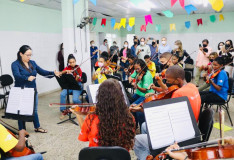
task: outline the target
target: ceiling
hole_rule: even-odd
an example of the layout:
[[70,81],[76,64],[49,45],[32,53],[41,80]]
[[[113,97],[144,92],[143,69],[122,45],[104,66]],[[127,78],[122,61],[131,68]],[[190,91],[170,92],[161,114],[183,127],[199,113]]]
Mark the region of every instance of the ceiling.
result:
[[[129,17],[133,16],[136,17],[141,17],[144,15],[149,14],[154,15],[158,13],[160,13],[165,10],[170,10],[176,15],[183,14],[187,14],[185,10],[180,6],[179,1],[172,7],[171,6],[171,0],[142,0],[142,4],[138,5],[142,7],[137,7],[129,0],[97,0],[97,6],[96,6],[92,3],[89,0],[89,9],[95,12],[97,17],[103,17],[108,18],[109,16],[105,16],[102,14],[106,14],[116,18]],[[201,13],[199,14],[210,13],[215,13],[215,12],[212,8],[208,0],[185,0],[185,5],[191,4],[195,6],[198,10],[194,12],[197,13]],[[23,3],[54,9],[59,10],[61,10],[61,0],[25,0]],[[224,2],[224,7],[221,12],[225,12],[234,11],[234,0],[223,0]],[[20,3],[19,0],[13,0],[11,1],[16,1]],[[146,9],[141,9],[144,8]],[[89,12],[92,13],[91,11]]]

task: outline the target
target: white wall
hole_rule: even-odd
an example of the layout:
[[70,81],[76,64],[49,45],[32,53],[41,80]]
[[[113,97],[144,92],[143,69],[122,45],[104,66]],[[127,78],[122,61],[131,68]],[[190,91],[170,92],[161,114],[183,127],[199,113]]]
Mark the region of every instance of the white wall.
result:
[[[17,59],[17,53],[19,49],[22,45],[28,45],[32,48],[33,52],[32,60],[35,60],[38,65],[42,68],[49,71],[59,70],[57,69],[56,60],[57,54],[59,47],[59,45],[62,41],[62,36],[61,34],[51,33],[41,33],[27,32],[5,31],[0,31],[0,38],[1,46],[0,52],[2,64],[3,74],[8,74],[12,75],[11,67],[11,63]],[[55,78],[51,79],[45,78],[39,75],[37,77],[37,87],[39,94],[42,93],[57,89],[59,88],[59,86]]]

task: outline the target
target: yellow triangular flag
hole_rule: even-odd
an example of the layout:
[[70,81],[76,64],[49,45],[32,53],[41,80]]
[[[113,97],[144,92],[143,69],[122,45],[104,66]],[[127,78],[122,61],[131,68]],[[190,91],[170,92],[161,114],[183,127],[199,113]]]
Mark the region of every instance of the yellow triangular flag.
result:
[[223,21],[224,19],[224,18],[223,14],[220,14],[219,17],[219,21]]
[[115,23],[114,30],[118,29],[119,31],[120,27],[120,23]]
[[130,17],[129,20],[129,26],[132,27],[135,25],[135,17]]
[[126,25],[126,18],[121,18],[120,25],[121,28],[123,26],[125,29]]
[[[233,128],[226,126],[225,124],[222,130],[224,131],[224,132],[232,130]],[[220,131],[220,124],[218,123],[214,123],[213,127],[219,129]]]
[[210,4],[211,2],[212,7],[215,11],[219,12],[224,6],[223,0],[209,0]]
[[174,30],[175,31],[176,31],[176,27],[175,24],[170,24],[170,31]]

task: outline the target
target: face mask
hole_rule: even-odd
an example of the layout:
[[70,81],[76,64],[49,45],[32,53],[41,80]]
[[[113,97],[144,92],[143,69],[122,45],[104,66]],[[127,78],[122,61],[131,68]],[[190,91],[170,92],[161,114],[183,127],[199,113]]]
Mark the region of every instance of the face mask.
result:
[[178,56],[180,52],[178,51],[176,51],[176,53]]
[[225,49],[227,50],[230,46],[230,44],[225,44]]
[[106,42],[105,45],[106,46],[109,44]]
[[162,41],[162,45],[163,43],[165,46],[166,42],[167,41]]
[[152,45],[155,45],[157,43],[153,42],[152,41]]
[[116,43],[113,43],[113,46],[116,46]]
[[134,45],[138,45],[138,42],[134,42]]
[[92,42],[91,46],[95,46],[94,42],[93,44]]
[[129,46],[127,45],[126,43],[124,46],[125,48]]
[[207,47],[207,44],[203,44],[203,47]]
[[178,49],[178,45],[174,45],[174,49]]
[[98,65],[100,68],[104,66],[104,64],[100,62],[98,62]]
[[140,42],[141,46],[144,46],[145,44],[145,42]]
[[210,58],[210,62],[213,62],[215,60],[211,59]]
[[220,45],[219,48],[220,49],[222,49],[224,47]]

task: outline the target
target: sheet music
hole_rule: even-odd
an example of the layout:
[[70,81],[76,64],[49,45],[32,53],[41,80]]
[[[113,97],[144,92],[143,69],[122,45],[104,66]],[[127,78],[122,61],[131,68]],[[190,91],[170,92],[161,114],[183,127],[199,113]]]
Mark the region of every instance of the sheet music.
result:
[[181,102],[164,105],[154,107],[146,108],[144,110],[149,134],[152,147],[152,149],[156,149],[160,148],[165,147],[174,143],[175,142],[179,142],[194,138],[195,137],[195,133],[192,122],[191,118],[186,101],[182,102]]
[[101,84],[92,84],[94,85],[89,85],[90,92],[92,99],[93,103],[98,103],[96,101],[96,97],[98,89],[100,85]]
[[33,115],[34,103],[34,89],[32,88],[26,88],[22,89],[19,87],[12,87],[10,91],[9,98],[6,110],[6,113],[18,114],[18,111],[20,111],[20,115]]

